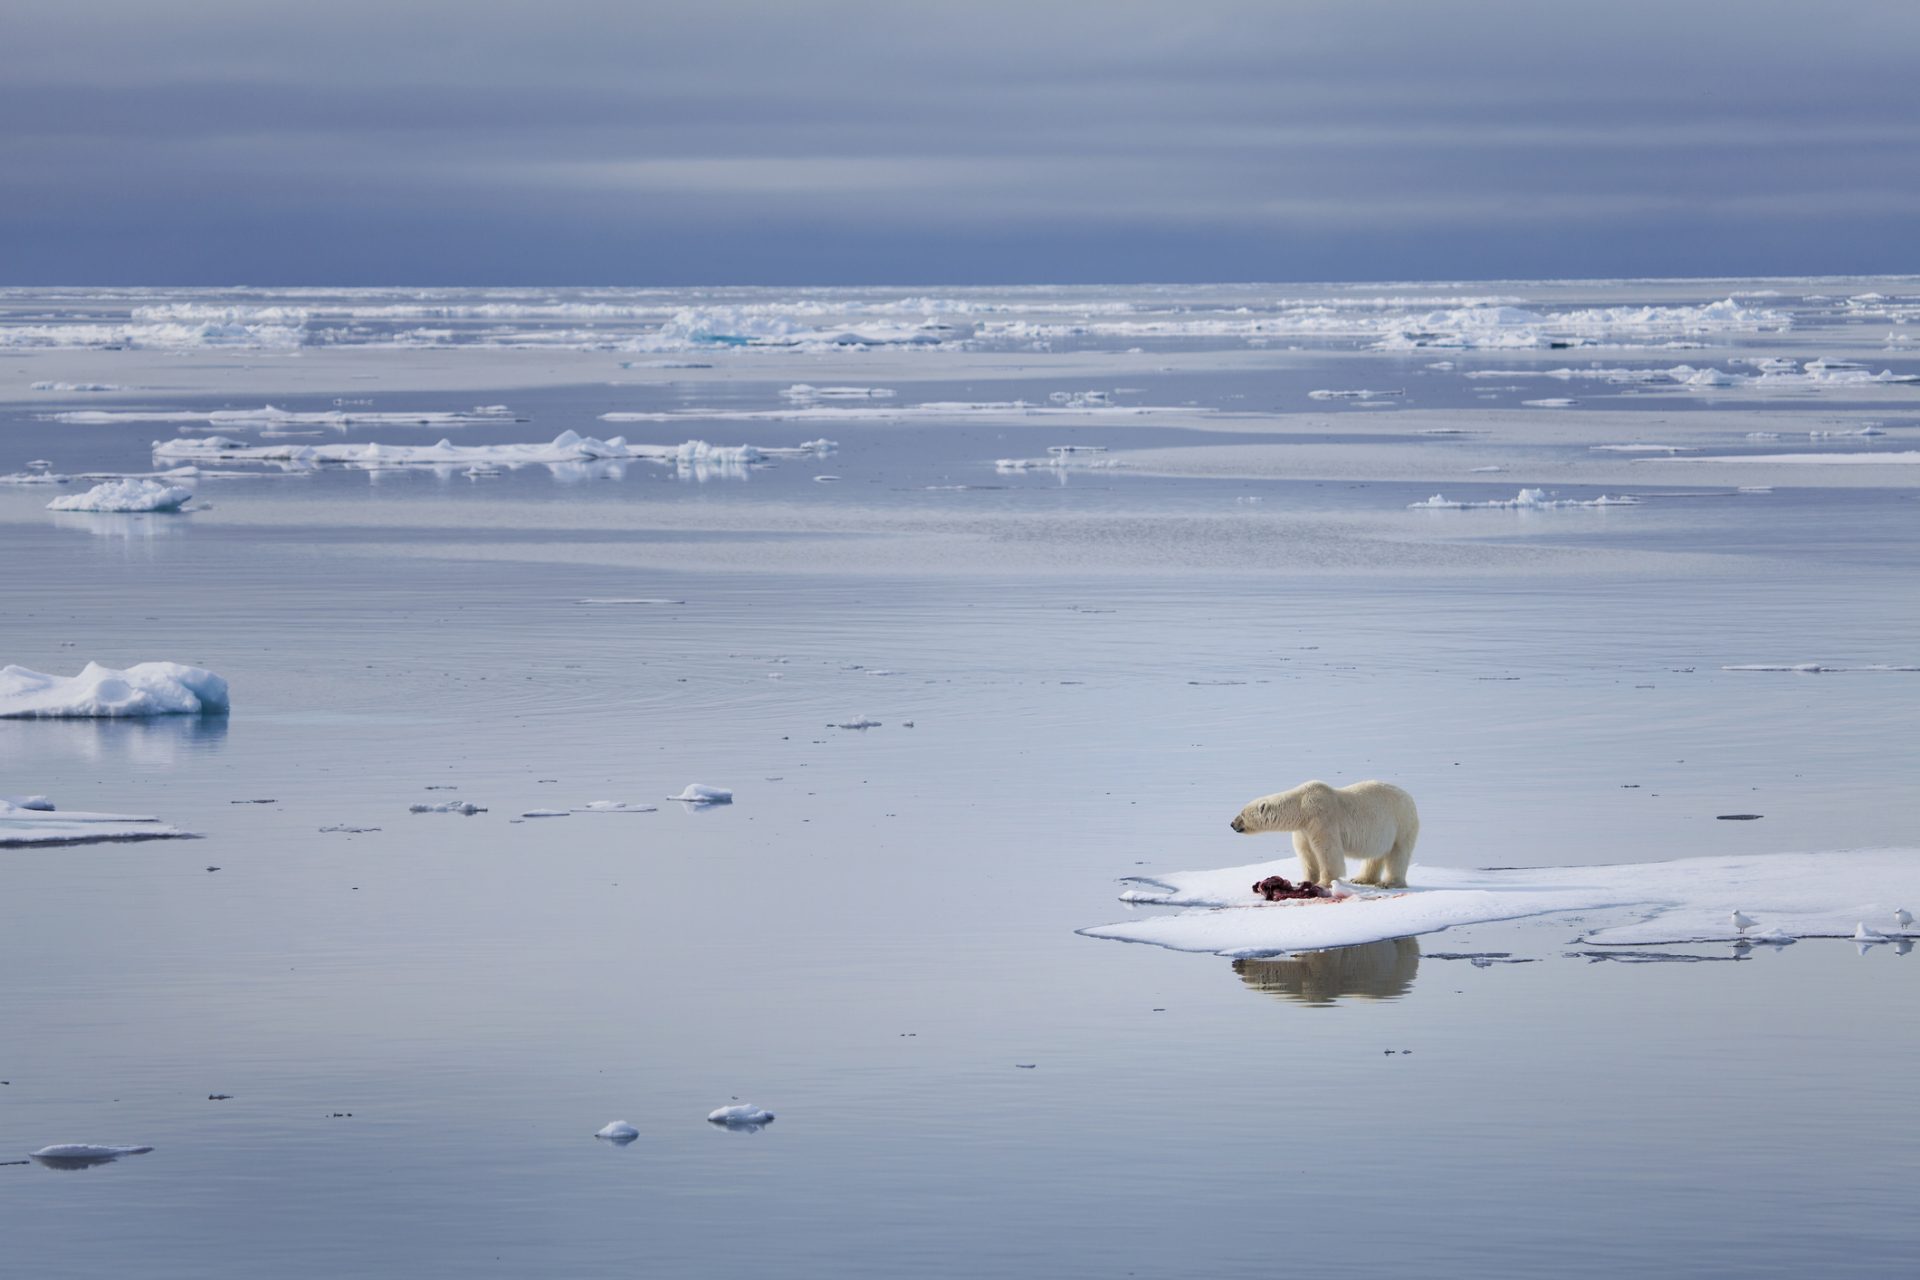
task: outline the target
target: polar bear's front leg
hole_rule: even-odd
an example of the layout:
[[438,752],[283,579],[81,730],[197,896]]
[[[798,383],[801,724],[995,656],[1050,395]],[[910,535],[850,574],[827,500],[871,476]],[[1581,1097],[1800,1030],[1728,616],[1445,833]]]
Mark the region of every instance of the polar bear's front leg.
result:
[[1296,845],[1306,869],[1307,880],[1321,884],[1329,884],[1346,876],[1344,848],[1334,840],[1323,837],[1316,839],[1303,832],[1296,832],[1295,837]]

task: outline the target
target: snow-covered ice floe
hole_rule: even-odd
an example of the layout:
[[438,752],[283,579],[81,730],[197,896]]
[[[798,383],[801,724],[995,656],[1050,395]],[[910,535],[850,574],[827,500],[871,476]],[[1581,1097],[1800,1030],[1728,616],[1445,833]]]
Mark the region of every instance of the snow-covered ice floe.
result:
[[1518,509],[1535,510],[1574,507],[1607,507],[1639,504],[1639,499],[1627,496],[1616,497],[1604,495],[1592,500],[1554,499],[1548,490],[1536,488],[1522,488],[1513,499],[1476,502],[1452,501],[1439,494],[1422,501],[1409,504],[1410,510]]
[[291,463],[297,465],[341,465],[369,469],[414,466],[516,466],[634,459],[687,468],[702,466],[747,467],[778,458],[818,457],[836,451],[836,442],[819,438],[794,447],[718,446],[694,439],[676,446],[629,443],[623,436],[600,440],[568,430],[546,443],[457,446],[445,439],[429,446],[364,443],[250,445],[230,437],[214,436],[153,442],[153,457],[163,460]]
[[917,418],[1008,417],[1100,417],[1205,416],[1217,411],[1206,406],[1119,405],[1103,400],[1093,401],[1079,399],[1045,405],[1027,401],[931,402],[909,405],[821,404],[804,400],[789,408],[748,411],[720,408],[698,408],[670,411],[612,411],[600,414],[598,420],[611,423],[667,422],[712,419],[770,421],[892,421]]
[[728,789],[700,784],[688,784],[680,794],[667,797],[668,799],[701,806],[733,803],[733,792]]
[[750,1104],[738,1104],[721,1107],[711,1112],[707,1118],[710,1123],[731,1128],[759,1127],[771,1123],[775,1118],[774,1113]]
[[615,1121],[607,1124],[593,1135],[596,1139],[603,1139],[618,1144],[630,1143],[639,1137],[639,1130],[630,1123],[623,1121]]
[[173,715],[224,715],[231,709],[227,680],[205,669],[169,662],[148,662],[120,670],[90,662],[77,676],[65,677],[38,672],[13,664],[0,669],[0,718],[95,718]]
[[809,401],[819,399],[858,399],[890,398],[896,395],[895,390],[888,388],[856,386],[817,386],[798,382],[780,392],[783,398],[801,401]]
[[286,410],[269,404],[259,409],[237,410],[84,410],[56,412],[40,415],[43,419],[73,425],[107,425],[145,422],[208,423],[216,427],[238,428],[307,425],[343,428],[354,426],[398,426],[453,427],[519,421],[506,405],[485,405],[462,411],[378,411],[366,409],[337,409],[317,411]]
[[1920,381],[1920,375],[1900,374],[1884,369],[1876,373],[1857,362],[1835,359],[1816,359],[1799,366],[1792,360],[1768,359],[1760,362],[1756,374],[1731,373],[1710,367],[1698,368],[1684,364],[1667,368],[1571,367],[1546,370],[1497,369],[1468,371],[1464,376],[1470,379],[1496,379],[1549,378],[1564,381],[1595,381],[1610,385],[1716,391],[1735,390],[1766,392],[1857,388],[1864,386],[1902,384]]
[[[1899,938],[1896,913],[1904,901],[1920,899],[1920,848],[1883,849],[1704,858],[1607,866],[1464,869],[1415,865],[1409,890],[1354,889],[1351,898],[1265,902],[1249,886],[1270,875],[1301,876],[1298,859],[1129,879],[1123,902],[1192,908],[1179,914],[1147,916],[1078,931],[1086,936],[1233,956],[1261,956],[1363,944],[1479,923],[1568,912],[1609,912],[1613,923],[1586,926],[1580,941],[1603,946],[1854,937],[1862,921]],[[1732,923],[1737,910],[1754,923],[1744,930]]]
[[1813,663],[1785,664],[1769,663],[1723,665],[1721,669],[1725,671],[1811,674],[1873,672],[1920,672],[1920,666],[1884,664],[1873,664],[1850,666],[1838,666]]
[[94,812],[58,810],[43,796],[0,798],[0,847],[21,847],[180,838],[191,838],[194,834],[162,823],[157,817]]
[[1832,465],[1920,465],[1920,451],[1862,451],[1845,453],[1829,453],[1716,455],[1661,457],[1635,460],[1641,462],[1663,462],[1697,464]]
[[85,493],[66,495],[47,503],[48,510],[96,512],[172,512],[181,510],[194,496],[192,491],[182,486],[164,484],[158,480],[131,478],[99,483]]
[[1369,401],[1387,398],[1404,397],[1406,393],[1404,389],[1385,390],[1367,389],[1319,389],[1308,392],[1309,398],[1319,400]]

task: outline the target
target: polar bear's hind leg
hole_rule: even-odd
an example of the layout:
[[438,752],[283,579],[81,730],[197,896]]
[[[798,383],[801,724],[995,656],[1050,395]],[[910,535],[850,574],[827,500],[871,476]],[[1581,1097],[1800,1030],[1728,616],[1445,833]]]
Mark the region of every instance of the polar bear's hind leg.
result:
[[1382,879],[1384,859],[1369,859],[1363,862],[1360,872],[1352,882],[1356,884],[1369,885],[1382,885],[1386,882]]

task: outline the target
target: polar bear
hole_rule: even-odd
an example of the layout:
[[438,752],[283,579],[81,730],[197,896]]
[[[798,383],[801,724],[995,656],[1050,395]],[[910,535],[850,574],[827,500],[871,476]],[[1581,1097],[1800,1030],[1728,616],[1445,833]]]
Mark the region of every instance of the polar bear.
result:
[[1311,781],[1284,792],[1263,797],[1246,805],[1230,824],[1233,831],[1246,834],[1288,830],[1308,880],[1323,884],[1346,877],[1346,857],[1362,859],[1362,870],[1352,883],[1403,888],[1420,824],[1414,801],[1406,791],[1385,782],[1369,780],[1338,789],[1320,781]]

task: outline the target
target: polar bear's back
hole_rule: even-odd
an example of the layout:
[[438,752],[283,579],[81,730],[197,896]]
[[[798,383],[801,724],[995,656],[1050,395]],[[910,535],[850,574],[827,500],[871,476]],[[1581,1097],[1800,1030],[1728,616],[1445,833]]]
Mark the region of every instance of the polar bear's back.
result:
[[1417,808],[1411,795],[1400,787],[1378,780],[1368,780],[1332,790],[1339,799],[1340,825],[1348,851],[1363,857],[1383,857],[1399,843],[1410,848],[1419,828]]

